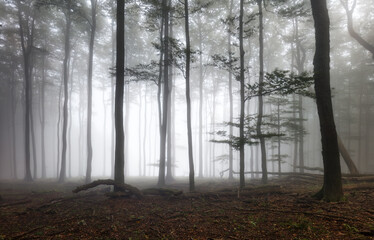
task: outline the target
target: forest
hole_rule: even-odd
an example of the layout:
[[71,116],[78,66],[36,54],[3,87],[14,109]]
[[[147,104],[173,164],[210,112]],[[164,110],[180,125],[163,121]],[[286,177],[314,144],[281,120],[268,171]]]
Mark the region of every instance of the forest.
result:
[[374,3],[361,0],[64,0],[2,0],[0,7],[0,239],[370,239],[374,238],[374,154],[373,99],[374,80]]

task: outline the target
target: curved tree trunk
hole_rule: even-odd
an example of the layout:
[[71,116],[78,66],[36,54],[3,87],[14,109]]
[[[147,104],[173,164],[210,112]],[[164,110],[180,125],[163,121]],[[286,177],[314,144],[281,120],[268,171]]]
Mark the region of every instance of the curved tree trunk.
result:
[[330,80],[330,48],[329,19],[326,0],[311,0],[315,28],[316,50],[313,63],[314,67],[315,89],[318,113],[319,116],[322,142],[322,151],[324,170],[324,184],[319,197],[321,197],[328,201],[339,201],[343,196],[341,177],[341,173],[337,135],[334,120],[331,97]]

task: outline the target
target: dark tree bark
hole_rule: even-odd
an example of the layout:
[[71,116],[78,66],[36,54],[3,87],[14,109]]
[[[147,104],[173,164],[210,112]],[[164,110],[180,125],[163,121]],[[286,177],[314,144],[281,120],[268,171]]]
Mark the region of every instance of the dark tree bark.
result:
[[244,68],[244,58],[243,35],[243,26],[244,4],[244,0],[240,0],[240,6],[239,27],[239,31],[240,53],[240,124],[239,128],[240,134],[240,143],[239,147],[240,161],[240,189],[244,188],[245,184],[244,168],[245,168],[244,164],[245,150],[244,145],[245,147],[244,132],[244,126],[245,104],[245,92],[244,73],[245,69]]
[[264,50],[263,28],[263,0],[257,0],[257,2],[259,9],[259,62],[260,66],[259,75],[259,81],[258,114],[257,125],[256,130],[259,137],[261,150],[261,155],[262,177],[262,181],[265,185],[266,184],[268,179],[267,172],[267,165],[265,140],[263,136],[262,135],[262,131],[261,126],[262,128],[263,108],[263,98],[262,94],[263,90],[264,72],[264,54],[263,52]]
[[343,195],[341,177],[341,173],[337,135],[334,120],[331,97],[330,80],[330,52],[329,19],[326,0],[311,0],[315,28],[316,50],[313,63],[314,67],[315,89],[318,113],[320,122],[320,126],[322,141],[322,151],[324,170],[324,183],[322,189],[318,195],[328,201],[338,201],[342,199]]
[[87,112],[87,160],[86,179],[86,183],[91,182],[92,162],[92,142],[91,138],[92,132],[91,133],[92,117],[92,85],[93,63],[93,55],[95,38],[96,28],[96,18],[97,0],[91,0],[91,18],[89,22],[90,26],[90,32],[89,55],[88,63],[87,88],[87,95],[88,99]]
[[189,13],[188,0],[184,0],[185,24],[186,46],[186,91],[187,113],[187,124],[188,144],[189,166],[189,183],[190,191],[195,191],[194,174],[193,150],[192,134],[191,113],[190,85],[190,73],[191,51],[190,41],[189,24]]
[[[116,68],[116,82],[115,105],[115,119],[116,135],[115,158],[115,167],[114,180],[116,184],[124,184],[124,145],[125,141],[124,137],[123,120],[123,107],[124,85],[124,68],[125,64],[124,59],[125,48],[124,33],[125,35],[124,29],[125,25],[124,16],[124,11],[125,5],[124,0],[117,0],[117,37]],[[116,191],[120,190],[115,188],[115,192]]]

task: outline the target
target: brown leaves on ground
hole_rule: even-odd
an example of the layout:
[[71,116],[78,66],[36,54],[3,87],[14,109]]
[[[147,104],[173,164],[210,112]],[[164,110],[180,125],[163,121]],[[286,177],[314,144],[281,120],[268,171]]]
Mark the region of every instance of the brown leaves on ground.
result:
[[[345,186],[346,201],[335,203],[328,203],[315,200],[311,197],[321,184],[319,179],[303,181],[299,179],[283,178],[279,180],[273,180],[270,185],[262,186],[256,181],[250,182],[245,189],[238,193],[237,182],[203,180],[197,186],[198,192],[167,196],[146,196],[142,199],[132,198],[110,198],[105,195],[111,190],[107,187],[99,187],[77,194],[70,193],[78,184],[69,184],[61,185],[45,182],[25,184],[21,182],[15,183],[6,182],[0,183],[0,194],[3,199],[0,203],[0,239],[374,239],[374,183],[356,183]],[[175,189],[188,189],[187,184],[177,183],[170,186]],[[145,186],[133,184],[141,189]]]

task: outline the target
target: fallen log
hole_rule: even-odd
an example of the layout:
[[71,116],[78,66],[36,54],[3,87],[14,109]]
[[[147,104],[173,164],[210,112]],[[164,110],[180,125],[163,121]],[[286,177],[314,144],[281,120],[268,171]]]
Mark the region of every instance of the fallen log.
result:
[[127,193],[131,193],[130,194],[135,196],[139,199],[143,198],[143,195],[139,189],[135,187],[128,184],[120,184],[111,179],[106,179],[102,180],[98,180],[91,182],[91,183],[76,187],[72,192],[75,193],[93,188],[100,185],[111,185],[115,187],[119,191]]

